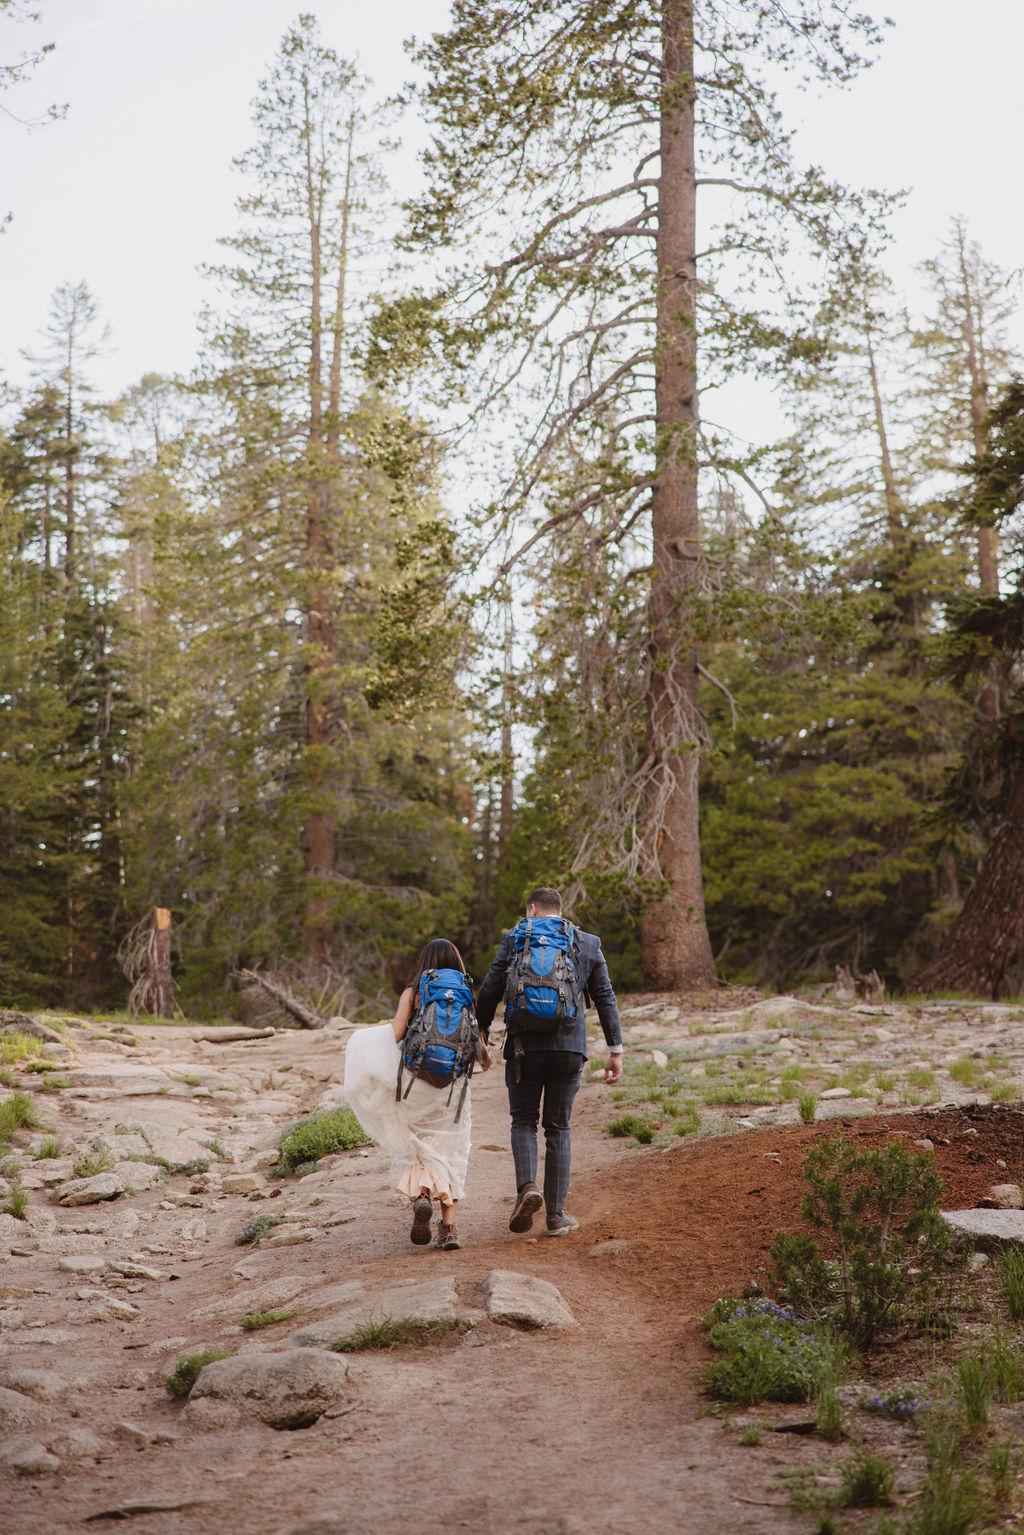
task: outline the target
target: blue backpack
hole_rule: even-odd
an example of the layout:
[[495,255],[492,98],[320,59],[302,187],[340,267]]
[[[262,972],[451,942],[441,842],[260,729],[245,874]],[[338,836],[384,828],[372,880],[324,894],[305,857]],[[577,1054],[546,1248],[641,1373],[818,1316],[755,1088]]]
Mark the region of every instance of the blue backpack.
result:
[[523,918],[512,931],[514,951],[506,973],[505,998],[506,1032],[510,1034],[527,1031],[552,1031],[580,1017],[582,1002],[575,964],[576,930],[566,919],[556,916]]
[[[463,1079],[463,1087],[455,1117],[456,1124],[461,1114],[469,1079],[478,1055],[479,1029],[475,1016],[472,980],[460,970],[444,968],[424,972],[420,979],[417,1000],[401,1045],[396,1090],[396,1102],[409,1095],[414,1079],[418,1077],[437,1087],[450,1086],[449,1100],[459,1077]],[[402,1071],[410,1072],[410,1082],[402,1095]]]

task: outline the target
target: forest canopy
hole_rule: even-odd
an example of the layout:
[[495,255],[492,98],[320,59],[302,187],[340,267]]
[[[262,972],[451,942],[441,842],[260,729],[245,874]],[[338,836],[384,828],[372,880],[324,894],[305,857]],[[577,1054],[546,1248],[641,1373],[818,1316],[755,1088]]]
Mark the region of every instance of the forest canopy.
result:
[[[176,1004],[191,1013],[229,1013],[242,970],[260,970],[335,1011],[381,1008],[430,936],[451,936],[477,975],[531,886],[560,886],[575,919],[601,933],[617,988],[700,991],[724,982],[784,988],[876,971],[889,987],[1000,996],[1022,989],[1024,847],[1022,543],[1024,380],[1010,337],[1020,291],[955,216],[920,276],[926,301],[915,310],[886,274],[890,191],[846,186],[799,158],[775,89],[784,72],[814,91],[835,88],[870,66],[883,37],[870,17],[808,0],[457,0],[449,29],[411,45],[420,84],[387,104],[307,13],[290,26],[253,95],[251,142],[237,155],[237,217],[209,271],[199,364],[187,378],[148,374],[114,399],[93,384],[105,333],[102,296],[69,279],[41,317],[29,381],[0,395],[0,1006],[120,1007],[130,986],[118,952],[155,908],[171,913]],[[414,120],[427,130],[419,191],[401,208],[389,188],[389,161]],[[734,400],[742,376],[770,387],[787,424],[771,437]]]

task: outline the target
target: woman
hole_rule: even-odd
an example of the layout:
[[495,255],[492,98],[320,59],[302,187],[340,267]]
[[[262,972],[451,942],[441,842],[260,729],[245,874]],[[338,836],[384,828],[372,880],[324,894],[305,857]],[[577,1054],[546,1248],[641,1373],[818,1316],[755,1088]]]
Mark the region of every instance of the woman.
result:
[[[420,981],[426,972],[448,969],[467,974],[458,948],[446,939],[434,939],[421,950],[412,982],[401,994],[393,1020],[358,1031],[349,1041],[346,1053],[344,1092],[363,1128],[392,1156],[396,1188],[410,1199],[414,1210],[410,1238],[417,1245],[429,1244],[433,1201],[441,1207],[435,1246],[443,1251],[460,1248],[455,1222],[457,1203],[463,1196],[470,1144],[471,1120],[468,1097],[463,1104],[461,1088],[439,1087],[415,1075],[402,1082],[402,1096],[395,1100],[401,1048],[420,993]],[[482,1071],[490,1066],[488,1053],[481,1041],[477,1056]]]

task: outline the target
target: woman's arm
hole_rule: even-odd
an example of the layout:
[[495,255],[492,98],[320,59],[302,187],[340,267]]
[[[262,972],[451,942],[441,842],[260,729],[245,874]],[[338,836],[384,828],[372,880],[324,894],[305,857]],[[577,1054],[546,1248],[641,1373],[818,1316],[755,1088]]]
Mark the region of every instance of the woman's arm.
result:
[[404,1038],[413,1010],[413,993],[411,988],[406,988],[401,994],[392,1024],[396,1042],[400,1042]]

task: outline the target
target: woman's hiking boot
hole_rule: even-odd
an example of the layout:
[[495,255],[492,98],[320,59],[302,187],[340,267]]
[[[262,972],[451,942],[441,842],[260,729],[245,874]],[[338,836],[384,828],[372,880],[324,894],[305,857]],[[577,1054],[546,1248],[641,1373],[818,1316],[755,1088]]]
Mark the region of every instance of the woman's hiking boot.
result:
[[430,1241],[430,1230],[432,1214],[431,1200],[425,1195],[421,1195],[415,1200],[413,1208],[413,1221],[410,1234],[411,1242],[417,1245],[428,1245]]
[[446,1224],[439,1220],[435,1245],[437,1249],[445,1251],[458,1250],[461,1246],[455,1224]]
[[509,1223],[509,1230],[515,1233],[523,1233],[531,1229],[534,1214],[542,1207],[543,1198],[536,1184],[529,1182],[519,1191]]

